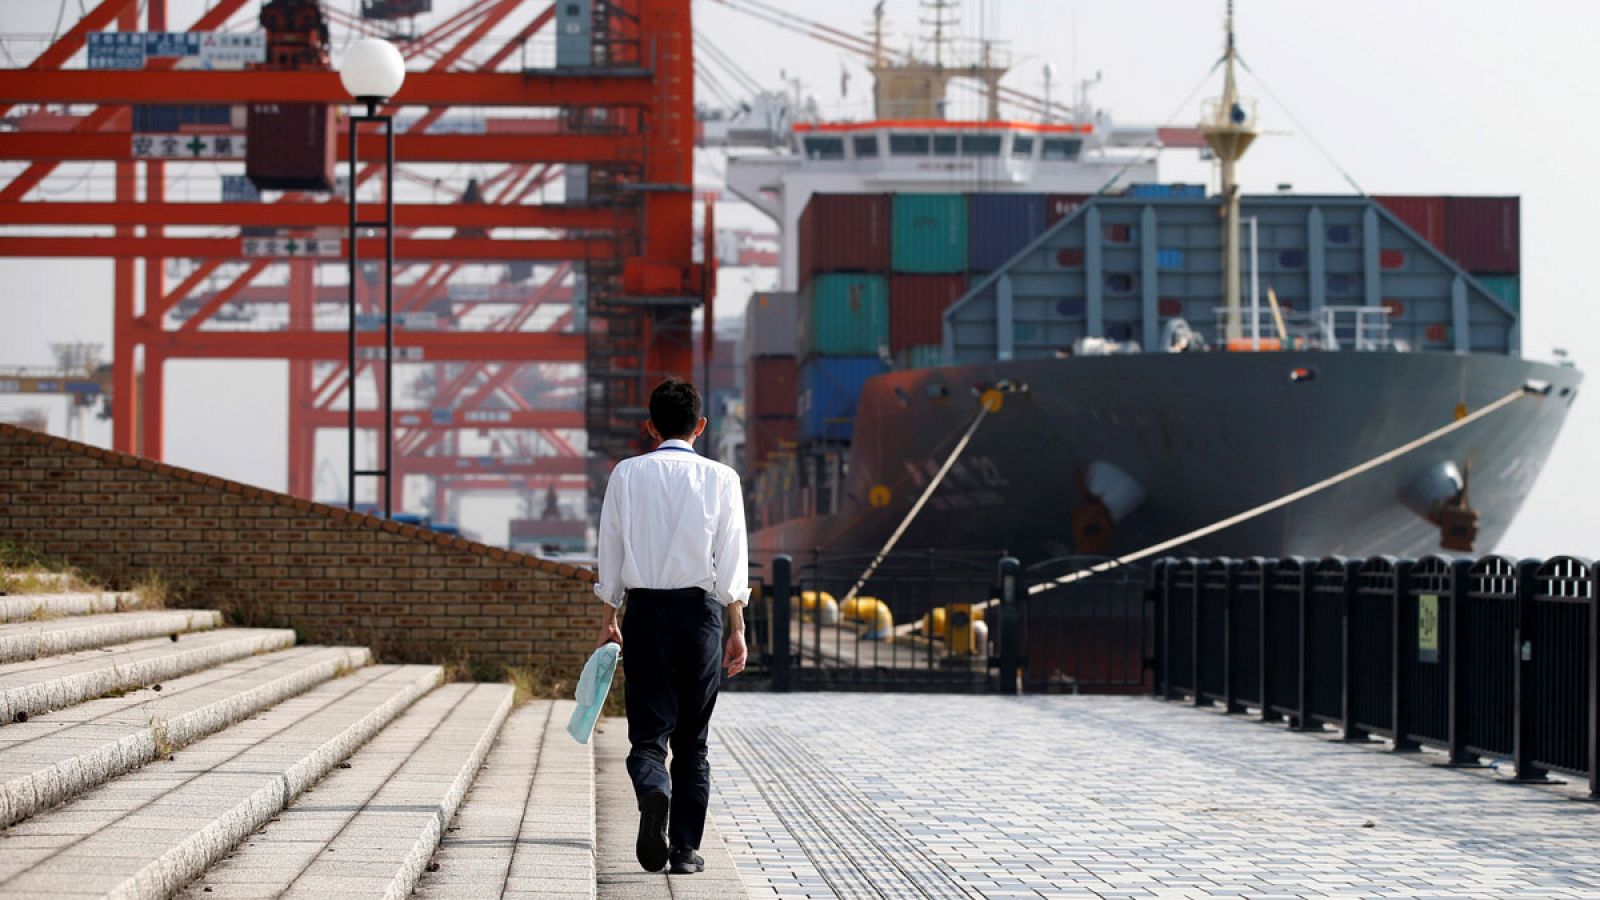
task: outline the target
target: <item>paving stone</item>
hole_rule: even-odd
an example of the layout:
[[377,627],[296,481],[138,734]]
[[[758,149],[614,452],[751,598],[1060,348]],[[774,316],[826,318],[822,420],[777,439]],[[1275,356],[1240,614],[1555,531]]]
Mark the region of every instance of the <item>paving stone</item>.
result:
[[1424,896],[1435,897],[1600,896],[1600,808],[1571,800],[1575,792],[1497,784],[1481,773],[1434,768],[1417,759],[1143,698],[805,694],[739,694],[721,697],[712,728],[713,815],[735,863],[754,895],[787,898],[831,896],[1227,897]]
[[595,887],[595,818],[592,746],[576,744],[564,729],[575,703],[571,701],[534,701],[512,713],[434,857],[437,870],[423,874],[414,895],[419,898],[498,897],[504,898],[558,896],[571,893],[592,898]]

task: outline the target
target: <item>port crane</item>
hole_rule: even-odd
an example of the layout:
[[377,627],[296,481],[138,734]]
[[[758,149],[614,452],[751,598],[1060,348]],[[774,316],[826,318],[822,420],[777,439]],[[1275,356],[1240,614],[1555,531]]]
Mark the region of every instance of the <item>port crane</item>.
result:
[[[323,293],[342,294],[343,194],[303,190],[194,197],[193,183],[216,165],[232,170],[271,134],[251,134],[238,115],[172,126],[151,124],[170,111],[296,104],[340,106],[347,102],[328,60],[329,35],[382,35],[395,40],[411,71],[390,109],[401,117],[396,147],[403,193],[397,204],[397,353],[410,369],[428,373],[409,408],[397,408],[396,476],[431,476],[438,507],[453,484],[597,490],[612,461],[639,448],[647,392],[656,379],[690,371],[691,313],[709,298],[711,281],[693,255],[694,58],[689,0],[469,0],[419,34],[403,33],[395,18],[407,4],[370,4],[361,16],[306,0],[218,0],[191,22],[173,21],[167,0],[99,0],[25,65],[0,70],[0,258],[112,259],[112,446],[158,459],[163,456],[165,363],[175,359],[270,359],[288,362],[290,492],[314,495],[318,433],[342,423],[341,386],[367,377],[375,347],[363,336],[361,364],[345,372],[342,329]],[[117,71],[87,65],[101,34],[131,45],[150,35],[239,35],[264,30],[271,56],[228,70],[195,71],[159,54]],[[508,438],[527,461],[509,468],[468,446],[470,434]],[[62,194],[59,184],[91,162],[109,166],[114,176]],[[362,317],[379,315],[369,288],[357,283]],[[357,177],[367,192],[379,167],[367,163]],[[362,409],[359,427],[377,429],[376,413]],[[360,159],[379,156],[363,137]],[[335,139],[330,154],[342,159],[346,142]],[[458,170],[482,173],[463,184]]]

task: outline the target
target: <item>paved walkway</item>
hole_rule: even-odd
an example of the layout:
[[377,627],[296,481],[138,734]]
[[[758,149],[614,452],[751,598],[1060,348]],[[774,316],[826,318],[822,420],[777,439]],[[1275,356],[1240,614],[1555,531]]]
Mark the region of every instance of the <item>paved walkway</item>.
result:
[[884,694],[723,694],[713,728],[714,818],[752,897],[1600,897],[1600,805],[1575,801],[1572,791],[1498,784],[1482,771],[1440,769],[1408,757],[1143,698],[1075,697],[1015,698]]

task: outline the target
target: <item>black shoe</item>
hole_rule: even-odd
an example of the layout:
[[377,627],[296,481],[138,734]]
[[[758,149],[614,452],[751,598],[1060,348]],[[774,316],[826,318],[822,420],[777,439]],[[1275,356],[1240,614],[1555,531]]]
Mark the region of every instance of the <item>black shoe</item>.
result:
[[658,872],[667,865],[669,854],[667,830],[670,802],[666,793],[657,791],[646,796],[640,803],[640,822],[636,845],[636,857],[643,869],[650,872]]
[[697,852],[691,849],[684,848],[671,851],[671,874],[696,874],[704,871],[704,860]]

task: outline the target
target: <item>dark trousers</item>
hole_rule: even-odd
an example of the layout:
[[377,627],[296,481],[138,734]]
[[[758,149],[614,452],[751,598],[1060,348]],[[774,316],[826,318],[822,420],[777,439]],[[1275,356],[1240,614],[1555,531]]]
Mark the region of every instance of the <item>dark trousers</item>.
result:
[[[622,625],[626,707],[631,747],[626,766],[639,800],[659,790],[671,798],[668,838],[674,848],[699,849],[709,797],[708,728],[719,688],[724,608],[711,596],[699,589],[658,591],[629,590]],[[669,747],[671,752],[670,773],[667,760]]]

